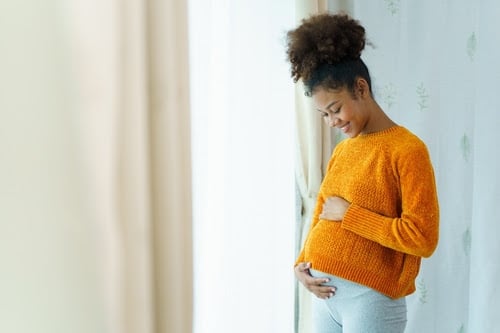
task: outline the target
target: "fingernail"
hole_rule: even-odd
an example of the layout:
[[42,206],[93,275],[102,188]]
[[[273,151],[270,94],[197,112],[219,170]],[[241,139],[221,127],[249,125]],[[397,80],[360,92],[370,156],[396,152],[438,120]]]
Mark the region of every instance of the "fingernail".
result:
[[331,288],[332,293],[333,292],[336,292],[336,288]]
[[330,293],[329,296],[329,298],[333,297],[333,293]]

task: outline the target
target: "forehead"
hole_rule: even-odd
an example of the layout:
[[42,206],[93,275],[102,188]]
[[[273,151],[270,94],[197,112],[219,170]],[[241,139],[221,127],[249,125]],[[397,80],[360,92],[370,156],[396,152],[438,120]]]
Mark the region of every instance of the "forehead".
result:
[[325,108],[333,102],[341,101],[344,100],[350,96],[346,88],[340,89],[334,89],[336,90],[331,89],[317,88],[312,94],[312,99],[317,108]]

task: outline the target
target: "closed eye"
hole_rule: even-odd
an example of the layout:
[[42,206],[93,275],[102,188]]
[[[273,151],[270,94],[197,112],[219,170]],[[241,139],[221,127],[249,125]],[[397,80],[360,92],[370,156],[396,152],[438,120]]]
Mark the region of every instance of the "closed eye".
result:
[[328,112],[326,112],[322,111],[318,109],[315,111],[318,111],[321,115],[321,117],[328,117],[329,113],[328,115]]

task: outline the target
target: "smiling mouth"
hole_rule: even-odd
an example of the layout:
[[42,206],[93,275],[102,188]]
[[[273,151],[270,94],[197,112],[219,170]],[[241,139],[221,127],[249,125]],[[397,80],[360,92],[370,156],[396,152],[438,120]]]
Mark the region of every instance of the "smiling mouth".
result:
[[348,130],[349,128],[349,124],[351,123],[346,123],[346,124],[340,127],[339,126],[340,130],[342,130],[345,134]]

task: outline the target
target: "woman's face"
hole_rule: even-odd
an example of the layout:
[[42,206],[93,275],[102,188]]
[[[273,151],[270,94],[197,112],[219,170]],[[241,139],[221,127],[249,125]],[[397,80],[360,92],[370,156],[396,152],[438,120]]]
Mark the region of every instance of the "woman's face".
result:
[[356,99],[346,87],[339,90],[335,90],[318,87],[313,91],[312,98],[317,110],[321,113],[328,126],[339,128],[345,134],[350,137],[355,137],[364,132],[364,130],[369,120],[369,113],[367,109],[363,93],[356,93]]

